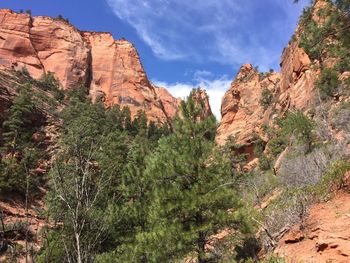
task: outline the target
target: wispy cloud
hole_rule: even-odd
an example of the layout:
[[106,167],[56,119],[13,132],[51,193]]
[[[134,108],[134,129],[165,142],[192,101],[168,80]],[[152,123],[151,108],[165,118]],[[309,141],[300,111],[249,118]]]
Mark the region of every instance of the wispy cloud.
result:
[[151,81],[157,86],[166,87],[170,92],[173,96],[182,98],[183,99],[187,97],[192,89],[195,88],[200,87],[206,90],[209,97],[209,100],[211,107],[213,113],[219,121],[221,119],[221,115],[220,111],[222,98],[225,93],[229,88],[232,80],[226,76],[222,76],[219,78],[211,79],[209,78],[213,75],[209,72],[205,71],[197,71],[194,75],[193,82],[189,83],[183,83],[179,82],[175,83],[169,83],[156,80]]
[[139,36],[152,50],[157,57],[166,60],[187,60],[205,63],[213,61],[228,65],[237,66],[243,63],[252,63],[258,65],[265,70],[278,64],[281,50],[294,30],[301,8],[310,0],[303,0],[296,6],[292,0],[246,0],[242,1],[224,0],[189,0],[106,0],[116,15],[121,19],[134,27]]

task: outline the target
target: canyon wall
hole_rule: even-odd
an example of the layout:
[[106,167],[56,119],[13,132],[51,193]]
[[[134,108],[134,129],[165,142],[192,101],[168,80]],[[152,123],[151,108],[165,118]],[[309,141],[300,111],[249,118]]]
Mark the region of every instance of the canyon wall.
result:
[[164,123],[174,117],[178,110],[178,100],[162,88],[154,87],[148,79],[135,48],[131,43],[123,39],[116,41],[110,33],[82,32],[64,20],[41,16],[33,17],[27,14],[19,14],[7,9],[0,9],[0,65],[8,69],[19,70],[26,69],[32,77],[38,79],[46,73],[52,72],[61,84],[63,89],[69,89],[81,85],[87,86],[91,97],[93,101],[102,100],[107,107],[115,105],[128,106],[133,117],[139,109],[145,111],[149,120]]

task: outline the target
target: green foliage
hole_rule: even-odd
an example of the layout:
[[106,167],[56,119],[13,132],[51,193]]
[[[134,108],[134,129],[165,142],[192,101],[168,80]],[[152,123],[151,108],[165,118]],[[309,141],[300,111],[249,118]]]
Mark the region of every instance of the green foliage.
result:
[[348,0],[336,0],[335,2],[336,6],[346,14],[349,16],[350,10],[350,1]]
[[25,196],[27,184],[27,178],[29,181],[29,188],[30,192],[34,193],[37,188],[37,182],[35,177],[30,176],[32,170],[36,168],[40,156],[37,150],[28,148],[21,151],[21,156],[13,155],[9,155],[5,157],[0,160],[0,186],[1,194],[6,194],[15,192]]
[[[348,29],[350,25],[349,13],[343,13],[344,10],[348,10],[349,6],[348,0],[340,0],[333,2],[328,0],[328,6],[322,9],[320,9],[317,15],[322,18],[322,22],[313,20],[312,15],[312,8],[309,8],[307,12],[305,12],[302,19],[304,26],[301,36],[300,45],[306,52],[312,60],[316,59],[320,62],[321,74],[320,78],[316,84],[320,91],[321,99],[325,100],[335,95],[335,92],[339,90],[340,82],[338,79],[338,75],[350,69],[350,32]],[[326,68],[323,60],[326,58],[335,58],[337,62],[334,68]]]
[[265,110],[270,106],[273,100],[273,95],[271,91],[267,88],[264,88],[262,91],[262,97],[260,101],[260,104],[264,109]]
[[[75,260],[79,258],[84,261],[88,261],[94,258],[98,251],[103,240],[108,239],[107,231],[110,226],[108,222],[108,205],[117,198],[116,183],[120,178],[121,171],[119,165],[124,163],[123,154],[126,148],[123,137],[117,130],[108,130],[111,124],[106,124],[106,114],[103,105],[80,101],[79,99],[73,98],[70,105],[62,113],[62,118],[64,123],[60,145],[61,149],[60,154],[56,156],[56,160],[50,173],[51,177],[51,191],[48,197],[48,205],[51,218],[62,223],[64,227],[55,229],[61,241],[60,245],[65,247],[62,261]],[[45,255],[56,248],[49,245],[42,253]]]
[[273,255],[268,255],[263,259],[258,261],[258,263],[286,263],[286,260],[283,258]]
[[[99,260],[117,257],[122,262],[129,262],[130,257],[144,254],[138,246],[137,234],[144,230],[148,220],[146,216],[149,194],[152,190],[144,175],[146,167],[146,158],[157,144],[157,138],[162,137],[164,129],[153,123],[152,131],[144,112],[139,111],[133,121],[128,107],[121,109],[117,106],[107,109],[100,103],[93,104],[87,98],[83,87],[74,89],[67,97],[67,107],[61,112],[60,117],[63,121],[61,132],[60,151],[56,157],[51,172],[51,189],[47,197],[47,205],[52,219],[61,223],[48,234],[45,247],[40,254],[40,258],[54,257],[59,262],[70,260],[76,260],[79,256],[84,260],[94,259]],[[55,236],[54,241],[50,241],[50,235]],[[79,243],[76,236],[79,232]]]
[[277,156],[282,153],[286,147],[288,143],[288,139],[285,135],[280,132],[276,132],[270,140],[268,141],[267,146],[269,152],[273,158],[279,157]]
[[229,158],[232,174],[235,179],[235,175],[240,175],[244,173],[243,168],[247,161],[248,154],[242,152],[242,150],[243,146],[236,143],[236,141],[234,137],[233,136],[229,136],[226,141],[225,145],[222,149],[223,154],[224,154]]
[[345,161],[339,160],[341,161],[337,161],[330,165],[327,172],[325,173],[319,183],[312,188],[311,190],[318,198],[322,200],[327,199],[332,191],[341,189],[345,186],[344,185],[343,177],[345,173],[346,172],[350,170],[350,163]]
[[32,118],[34,107],[32,101],[31,92],[31,88],[28,84],[24,86],[19,88],[19,92],[18,96],[14,99],[13,103],[9,110],[8,115],[2,126],[4,131],[3,134],[4,145],[5,145],[7,151],[11,151],[13,153],[18,150],[29,141],[31,136],[33,132]]
[[[231,178],[229,160],[215,149],[213,140],[216,124],[214,118],[200,119],[203,108],[196,106],[191,96],[182,105],[183,119],[176,120],[173,134],[160,140],[159,147],[149,160],[145,173],[153,188],[148,215],[149,226],[147,231],[138,235],[138,239],[145,249],[145,255],[150,262],[163,262],[182,258],[192,251],[197,251],[198,262],[206,262],[210,256],[205,251],[204,246],[210,235],[225,227],[242,228],[247,230],[239,210],[241,206],[236,193],[230,185]],[[231,208],[236,208],[231,214],[226,211]]]
[[19,88],[19,94],[14,100],[8,111],[8,115],[2,125],[3,127],[3,146],[1,150],[0,171],[0,187],[2,194],[14,192],[24,195],[26,191],[27,177],[29,181],[29,190],[33,189],[35,184],[34,177],[30,176],[37,165],[41,155],[35,145],[31,140],[32,135],[36,128],[33,122],[33,115],[34,107],[31,95],[31,87],[26,85]]
[[320,78],[317,80],[316,85],[320,91],[320,95],[321,99],[325,100],[335,95],[335,93],[338,89],[340,85],[340,81],[338,79],[338,73],[336,70],[329,68],[324,68],[321,72]]
[[256,134],[254,134],[252,140],[253,145],[254,143],[254,154],[257,156],[259,156],[263,154],[265,148],[265,144],[267,144]]
[[259,160],[259,166],[260,170],[265,171],[266,171],[272,168],[271,165],[271,161],[265,154],[261,154],[263,155],[260,155]]
[[39,87],[45,91],[49,91],[53,94],[55,99],[59,101],[62,101],[64,98],[64,94],[62,90],[60,88],[59,82],[57,81],[52,72],[47,72],[49,73],[44,74],[41,78],[37,83]]
[[312,132],[314,128],[315,125],[312,120],[311,120],[301,112],[297,111],[295,112],[288,112],[286,118],[282,119],[280,124],[281,128],[281,134],[286,136],[287,137],[296,136],[298,140],[306,144],[307,146],[307,150],[308,152],[311,148],[311,144],[313,139],[313,135]]
[[72,88],[67,91],[66,90],[66,95],[69,102],[74,104],[76,102],[88,102],[89,100],[87,96],[88,94],[88,88],[82,85],[78,85],[78,86]]
[[62,241],[61,237],[57,231],[51,231],[47,233],[45,233],[44,243],[41,249],[40,248],[39,254],[36,260],[36,262],[41,263],[45,263],[49,262],[56,263],[61,263],[65,259],[64,250],[64,246],[62,246]]
[[326,33],[315,21],[311,20],[306,24],[306,25],[300,40],[300,46],[302,47],[312,60],[322,60],[322,54],[325,48],[326,43],[325,42]]

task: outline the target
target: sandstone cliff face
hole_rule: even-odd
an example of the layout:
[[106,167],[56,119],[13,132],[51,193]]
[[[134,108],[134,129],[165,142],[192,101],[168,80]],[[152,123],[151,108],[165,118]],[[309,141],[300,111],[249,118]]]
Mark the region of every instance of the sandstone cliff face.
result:
[[[93,100],[103,100],[107,106],[117,105],[129,107],[133,117],[139,109],[145,111],[150,120],[164,122],[170,117],[174,116],[173,112],[176,112],[176,104],[174,109],[168,109],[168,112],[165,111],[161,96],[164,93],[157,93],[155,88],[150,83],[141,64],[139,56],[136,50],[132,44],[125,40],[114,40],[111,34],[107,33],[101,33],[83,32],[84,38],[89,45],[91,50],[91,74],[90,94]],[[169,99],[170,94],[165,94],[164,100]],[[168,108],[172,106],[172,104],[168,104]]]
[[[243,65],[232,83],[230,88],[223,97],[221,109],[222,120],[218,129],[217,142],[223,145],[229,136],[234,136],[238,144],[249,145],[253,134],[256,133],[262,136],[260,127],[264,124],[272,124],[274,117],[278,116],[282,116],[284,112],[290,109],[305,111],[311,107],[318,98],[315,89],[315,82],[319,74],[318,70],[312,68],[310,59],[303,49],[299,47],[299,42],[298,35],[296,32],[296,39],[289,44],[284,50],[281,59],[281,69],[279,73],[260,73],[255,70],[252,65]],[[268,90],[272,97],[269,105],[263,106],[261,102],[264,98],[263,94],[264,90]],[[297,32],[301,29],[297,28]]]
[[20,70],[25,67],[34,78],[39,78],[47,72],[53,72],[65,90],[80,85],[88,85],[93,101],[103,100],[107,107],[114,105],[129,106],[133,117],[139,110],[144,110],[151,121],[166,122],[177,113],[177,104],[171,101],[177,100],[165,92],[160,92],[150,83],[142,66],[136,50],[132,44],[125,40],[114,40],[110,33],[81,32],[64,20],[45,17],[32,17],[26,14],[18,14],[7,9],[2,9],[0,13],[0,65],[10,69]]
[[15,13],[10,10],[5,9],[0,11],[0,65],[19,70],[25,67],[34,78],[40,78],[44,73],[53,72],[61,83],[64,88],[69,88],[86,81],[88,66],[89,50],[81,35],[75,28],[64,21],[45,17],[32,17],[26,14],[19,14]]
[[268,124],[274,115],[273,109],[276,105],[272,105],[265,109],[261,106],[262,94],[264,89],[275,95],[278,93],[280,84],[280,73],[272,73],[262,77],[256,69],[250,64],[247,64],[242,66],[236,77],[232,83],[230,88],[225,94],[222,100],[222,104],[221,109],[222,119],[219,126],[217,134],[217,142],[223,145],[229,136],[233,136],[238,144],[246,145],[250,145],[250,141],[254,133],[260,133],[261,127],[264,124]]
[[157,96],[161,101],[163,106],[163,108],[168,117],[169,118],[173,118],[178,113],[181,100],[180,98],[174,98],[166,88],[160,87],[155,86],[154,88]]

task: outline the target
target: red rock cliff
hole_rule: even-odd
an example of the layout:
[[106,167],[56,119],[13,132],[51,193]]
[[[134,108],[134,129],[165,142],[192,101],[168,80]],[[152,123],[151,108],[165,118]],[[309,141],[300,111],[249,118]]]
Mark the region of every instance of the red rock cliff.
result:
[[[299,36],[298,32],[301,30],[299,26],[295,33],[295,37],[284,50],[281,57],[281,68],[280,72],[264,73],[260,73],[249,64],[242,66],[239,72],[233,81],[230,88],[223,97],[221,109],[222,119],[218,131],[217,140],[219,144],[224,144],[226,140],[229,136],[234,136],[238,144],[249,145],[254,133],[261,134],[261,128],[263,124],[271,124],[276,116],[281,116],[287,109],[292,109],[304,111],[311,108],[317,98],[315,90],[315,82],[319,74],[318,70],[312,68],[310,59],[303,49],[299,47]],[[266,99],[267,95],[271,96],[270,101],[263,107],[262,100]],[[316,3],[323,1],[317,1]]]
[[138,110],[144,110],[150,120],[163,122],[173,117],[177,111],[177,104],[168,102],[176,99],[169,94],[158,90],[149,81],[143,68],[136,50],[132,44],[125,40],[114,40],[110,33],[81,32],[73,26],[61,19],[55,19],[48,17],[32,17],[27,14],[19,14],[7,9],[1,9],[0,14],[0,65],[13,69],[20,70],[25,67],[34,78],[40,78],[44,73],[53,72],[60,82],[65,90],[81,84],[87,85],[90,89],[90,94],[93,100],[102,99],[108,107],[117,104],[123,106],[129,106],[132,114],[135,115]]

